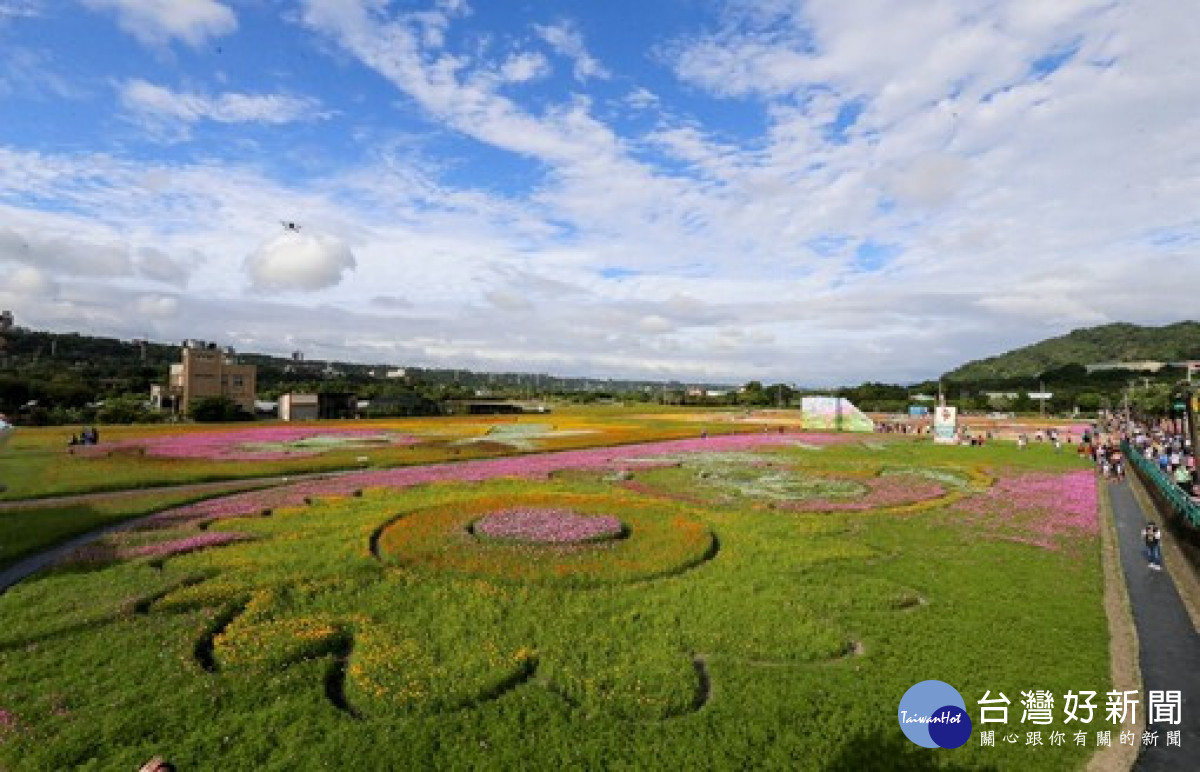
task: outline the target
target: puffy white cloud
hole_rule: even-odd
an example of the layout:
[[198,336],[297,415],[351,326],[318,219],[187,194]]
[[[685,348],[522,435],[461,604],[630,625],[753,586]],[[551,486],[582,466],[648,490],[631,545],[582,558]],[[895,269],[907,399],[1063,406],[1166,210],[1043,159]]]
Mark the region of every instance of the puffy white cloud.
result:
[[340,283],[346,273],[353,270],[357,264],[355,257],[346,243],[332,235],[290,231],[279,234],[263,243],[246,258],[244,266],[253,288],[260,290],[295,291],[312,292],[333,287]]
[[237,27],[237,18],[228,6],[216,0],[83,0],[84,4],[94,10],[115,13],[119,27],[146,45],[161,46],[177,38],[190,45],[197,46],[209,39],[233,32]]

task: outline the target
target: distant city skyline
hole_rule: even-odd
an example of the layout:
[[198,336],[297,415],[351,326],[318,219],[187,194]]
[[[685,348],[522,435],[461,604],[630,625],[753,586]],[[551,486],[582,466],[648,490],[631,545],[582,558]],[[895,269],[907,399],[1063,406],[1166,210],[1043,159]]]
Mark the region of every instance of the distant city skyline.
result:
[[1200,289],[1200,146],[1200,56],[1193,42],[1200,5],[1111,0],[898,3],[875,0],[468,3],[361,0],[0,0],[0,304],[31,328],[163,341],[201,338],[268,354],[428,367],[706,383],[780,382],[819,387],[868,381],[916,383],[975,360],[1083,327],[1118,321],[1160,325],[1192,316]]

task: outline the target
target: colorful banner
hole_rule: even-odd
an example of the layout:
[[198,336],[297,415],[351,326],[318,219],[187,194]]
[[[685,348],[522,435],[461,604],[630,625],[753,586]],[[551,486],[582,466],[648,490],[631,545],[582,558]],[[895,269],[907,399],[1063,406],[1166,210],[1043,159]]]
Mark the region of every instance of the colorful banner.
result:
[[802,397],[802,427],[807,430],[830,431],[874,432],[874,422],[848,400],[843,398],[829,397]]

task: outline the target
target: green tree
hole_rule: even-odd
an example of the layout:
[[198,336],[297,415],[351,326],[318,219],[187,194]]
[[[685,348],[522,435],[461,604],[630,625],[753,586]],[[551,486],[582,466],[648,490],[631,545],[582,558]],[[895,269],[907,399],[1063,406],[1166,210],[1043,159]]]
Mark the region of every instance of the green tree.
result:
[[137,395],[121,395],[106,399],[95,415],[98,421],[105,424],[125,424],[149,422],[156,419],[156,414],[149,410],[143,398]]
[[750,381],[741,389],[738,395],[738,403],[743,405],[758,406],[763,406],[771,404],[771,399],[772,395],[765,391],[761,382],[757,381]]
[[209,397],[193,400],[190,405],[189,414],[196,422],[215,422],[249,420],[253,417],[244,412],[235,402],[226,397]]

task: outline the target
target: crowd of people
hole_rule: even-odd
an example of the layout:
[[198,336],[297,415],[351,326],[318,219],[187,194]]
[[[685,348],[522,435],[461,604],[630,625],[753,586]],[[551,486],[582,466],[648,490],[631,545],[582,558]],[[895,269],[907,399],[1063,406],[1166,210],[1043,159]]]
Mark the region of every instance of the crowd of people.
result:
[[[1177,422],[1169,420],[1147,424],[1132,422],[1127,424],[1113,420],[1105,426],[1106,433],[1101,436],[1097,430],[1085,436],[1079,446],[1079,453],[1090,455],[1105,478],[1120,481],[1125,478],[1125,459],[1123,455],[1121,441],[1128,440],[1130,451],[1156,466],[1194,503],[1200,504],[1200,480],[1197,476],[1196,452],[1188,436]],[[1141,534],[1149,567],[1154,570],[1162,570],[1162,531],[1160,525],[1148,520]]]
[[1198,500],[1200,489],[1197,484],[1196,454],[1189,437],[1182,433],[1173,422],[1168,421],[1152,426],[1133,425],[1129,433],[1130,443],[1136,453],[1140,453],[1146,460],[1156,464],[1185,494],[1194,500]]
[[68,446],[71,447],[82,445],[95,445],[99,444],[100,438],[99,430],[94,427],[89,427],[81,430],[80,434],[73,434],[68,442]]

